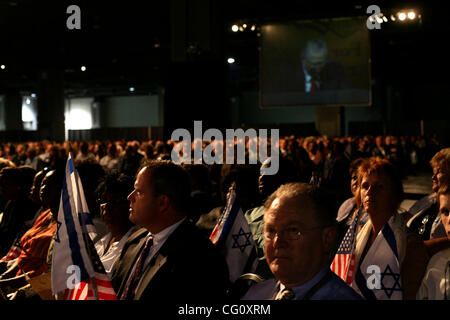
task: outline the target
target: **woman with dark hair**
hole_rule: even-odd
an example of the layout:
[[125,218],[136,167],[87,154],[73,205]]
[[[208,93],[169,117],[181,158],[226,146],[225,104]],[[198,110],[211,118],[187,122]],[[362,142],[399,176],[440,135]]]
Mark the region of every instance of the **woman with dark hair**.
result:
[[40,196],[42,205],[45,209],[36,220],[31,228],[24,234],[20,240],[20,246],[21,250],[17,258],[0,262],[0,269],[8,269],[0,275],[0,290],[14,292],[18,289],[27,285],[27,277],[33,278],[47,272],[49,267],[47,261],[48,250],[57,228],[56,217],[59,208],[62,185],[64,177],[64,172],[60,170],[51,170],[45,176],[42,181],[40,188]]
[[115,172],[105,176],[97,188],[96,191],[98,197],[97,202],[100,207],[100,216],[110,232],[96,242],[95,246],[101,260],[107,273],[111,271],[113,265],[120,254],[123,247],[128,238],[137,228],[129,219],[129,202],[127,199],[128,194],[133,191],[134,179],[125,175]]
[[33,218],[39,206],[32,202],[29,195],[35,171],[30,167],[5,167],[0,172],[0,195],[7,201],[4,208],[0,208],[0,212],[3,212],[0,225],[0,257],[6,254],[26,221]]

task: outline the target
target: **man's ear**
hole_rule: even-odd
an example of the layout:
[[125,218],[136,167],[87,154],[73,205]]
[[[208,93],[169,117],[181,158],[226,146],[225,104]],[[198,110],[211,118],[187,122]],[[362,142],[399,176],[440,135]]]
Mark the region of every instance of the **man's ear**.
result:
[[328,253],[331,251],[334,246],[335,241],[337,232],[337,230],[336,226],[330,226],[325,228],[324,228],[322,232],[322,240],[324,248],[327,254]]
[[166,195],[159,195],[158,198],[158,202],[161,212],[164,212],[168,210],[171,205],[170,200],[170,198]]

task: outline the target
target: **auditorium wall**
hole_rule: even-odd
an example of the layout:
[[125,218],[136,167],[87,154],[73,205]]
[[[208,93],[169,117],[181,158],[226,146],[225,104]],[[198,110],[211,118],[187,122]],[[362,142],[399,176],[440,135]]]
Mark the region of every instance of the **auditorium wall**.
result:
[[102,123],[102,127],[108,127],[112,128],[119,127],[149,127],[162,126],[159,122],[159,114],[158,95],[140,95],[138,96],[121,96],[109,97],[105,99],[101,111]]
[[[286,125],[311,126],[311,123],[317,130],[319,126],[316,124],[317,113],[317,106],[287,107],[283,107],[267,109],[261,109],[259,106],[258,91],[241,92],[240,97],[234,97],[231,99],[232,121],[232,126],[256,126],[267,125],[272,127],[277,125],[281,127]],[[349,126],[353,123],[380,123],[382,119],[381,109],[375,106],[368,107],[344,106],[341,113],[342,119],[342,135],[349,135]]]

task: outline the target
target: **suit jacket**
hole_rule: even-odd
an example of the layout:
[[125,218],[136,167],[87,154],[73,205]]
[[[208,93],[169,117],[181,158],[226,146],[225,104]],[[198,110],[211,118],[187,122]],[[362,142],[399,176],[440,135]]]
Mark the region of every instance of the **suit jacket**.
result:
[[[264,89],[273,92],[305,92],[305,74],[300,60],[298,62],[287,65],[278,69],[277,74],[268,74],[264,76],[264,81],[269,85]],[[320,91],[327,90],[334,90],[347,89],[351,88],[351,83],[346,74],[345,66],[338,62],[329,60],[320,73]]]
[[407,248],[405,258],[403,262],[401,272],[402,278],[403,300],[415,300],[418,291],[425,274],[430,258],[439,252],[450,248],[450,240],[446,237],[438,238],[424,241],[418,234],[410,234],[407,239]]
[[[332,273],[330,278],[311,296],[310,300],[362,300],[361,296],[360,296],[340,278],[336,274]],[[270,279],[263,282],[253,285],[241,300],[274,300],[279,289],[279,285],[276,279]],[[294,300],[300,300],[304,298],[295,296]],[[321,280],[319,278],[314,284]]]
[[[144,269],[142,278],[136,290],[135,300],[146,299],[152,299],[170,301],[212,301],[224,299],[229,285],[229,278],[227,265],[225,259],[214,246],[191,222],[186,219],[173,232],[159,250],[152,258],[148,266]],[[142,228],[131,235],[124,247],[121,254],[112,271],[112,284],[119,297],[122,293],[131,271],[144,244],[148,230]]]

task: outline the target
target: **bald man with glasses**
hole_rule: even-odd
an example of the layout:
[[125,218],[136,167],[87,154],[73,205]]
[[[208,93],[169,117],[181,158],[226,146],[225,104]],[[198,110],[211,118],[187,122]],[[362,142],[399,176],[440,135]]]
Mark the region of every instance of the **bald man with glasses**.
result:
[[249,289],[243,300],[357,300],[362,299],[358,294],[330,270],[330,254],[336,237],[336,212],[330,204],[334,202],[316,188],[304,183],[290,183],[280,186],[267,200],[265,204],[264,227],[264,234],[266,246],[265,256],[268,264],[275,278],[256,284]]

